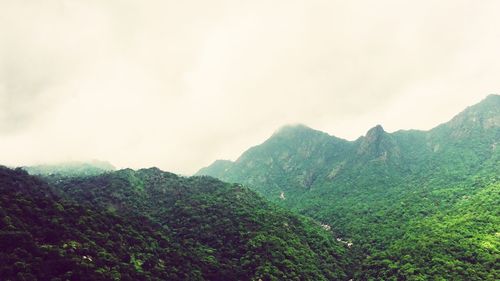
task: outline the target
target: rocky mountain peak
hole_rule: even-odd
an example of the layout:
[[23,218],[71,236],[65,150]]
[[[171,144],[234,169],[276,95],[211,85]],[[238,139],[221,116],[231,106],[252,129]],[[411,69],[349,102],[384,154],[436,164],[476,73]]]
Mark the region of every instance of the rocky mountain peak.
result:
[[382,126],[380,125],[376,125],[376,126],[370,129],[366,134],[366,141],[371,142],[375,141],[381,137],[382,135],[386,133]]
[[370,129],[362,139],[358,149],[358,155],[367,155],[371,158],[375,158],[383,160],[386,160],[389,154],[399,154],[398,152],[397,145],[391,136],[385,131],[381,125],[377,125]]

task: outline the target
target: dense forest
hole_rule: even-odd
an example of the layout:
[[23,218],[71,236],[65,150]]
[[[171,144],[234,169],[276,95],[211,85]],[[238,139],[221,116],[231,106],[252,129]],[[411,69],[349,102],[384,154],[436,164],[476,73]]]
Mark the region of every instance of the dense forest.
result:
[[499,231],[500,219],[500,181],[493,184],[488,184],[475,194],[470,196],[464,195],[460,201],[448,210],[443,211],[419,221],[412,221],[403,237],[395,242],[386,250],[368,258],[362,271],[363,279],[371,279],[374,275],[377,279],[390,280],[430,280],[434,279],[449,280],[497,280],[500,275],[499,267],[500,257],[500,235]]
[[301,125],[284,127],[262,144],[249,149],[235,161],[217,161],[212,165],[199,171],[200,175],[211,175],[226,181],[243,183],[276,203],[329,225],[336,236],[353,243],[354,266],[349,269],[355,280],[499,280],[499,205],[498,189],[500,180],[500,95],[490,95],[480,103],[468,108],[449,121],[429,131],[410,130],[387,133],[379,124],[368,131],[366,135],[354,141],[347,141]]
[[135,171],[129,169],[92,176],[73,177],[52,175],[45,179],[28,175],[25,171],[0,168],[1,211],[0,228],[0,275],[3,280],[341,280],[346,278],[347,248],[316,222],[296,215],[267,201],[252,191],[239,185],[225,183],[209,177],[184,178],[154,168]]

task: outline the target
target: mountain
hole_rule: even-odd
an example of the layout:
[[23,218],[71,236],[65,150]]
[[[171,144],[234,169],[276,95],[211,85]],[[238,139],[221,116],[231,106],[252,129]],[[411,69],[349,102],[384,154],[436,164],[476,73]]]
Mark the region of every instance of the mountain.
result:
[[78,176],[86,175],[88,176],[101,174],[107,172],[114,171],[115,167],[108,162],[95,160],[88,162],[70,162],[48,165],[43,165],[29,166],[21,167],[25,170],[30,174],[34,175],[49,176]]
[[321,167],[328,167],[342,164],[342,162],[353,148],[348,141],[334,137],[322,132],[311,129],[303,125],[285,126],[263,144],[249,149],[236,162],[224,161],[217,161],[209,167],[201,169],[197,174],[219,177],[231,182],[243,182],[250,185],[265,194],[273,193],[278,199],[280,192],[297,189],[309,189],[316,179],[326,175],[330,170]]
[[[21,169],[11,170],[0,166],[0,276],[5,280],[135,280],[195,279],[196,275],[191,270],[199,268],[195,265],[203,264],[193,249],[182,247],[168,232],[164,232],[159,226],[139,217],[124,217],[90,206],[84,206],[58,196],[48,184],[39,178],[31,176]],[[157,264],[147,264],[147,260],[154,260]]]
[[93,176],[56,177],[34,177],[19,169],[0,168],[0,187],[2,194],[0,228],[0,275],[7,280],[258,280],[347,280],[345,269],[348,265],[346,253],[350,248],[336,240],[332,233],[313,220],[296,215],[267,201],[252,191],[239,185],[225,183],[210,177],[198,177],[184,178],[155,168],[136,170],[126,169]]
[[[374,278],[379,273],[372,271],[372,277],[361,274],[374,255],[381,255],[406,237],[407,231],[418,231],[412,225],[442,215],[449,210],[458,210],[456,206],[461,204],[463,196],[474,196],[490,186],[496,186],[500,172],[500,95],[490,95],[479,103],[468,108],[449,121],[429,131],[403,130],[388,134],[380,124],[371,129],[363,136],[354,141],[346,141],[303,126],[289,126],[280,130],[263,143],[248,150],[234,162],[224,162],[224,169],[217,169],[216,165],[201,169],[197,174],[215,176],[225,181],[242,183],[282,206],[299,212],[331,226],[336,236],[351,240],[358,260],[354,271],[357,278]],[[437,270],[431,279],[442,278]],[[404,278],[418,280],[418,274]],[[481,268],[491,274],[491,269]],[[461,280],[473,280],[464,276]]]
[[[466,109],[451,120],[429,131],[407,130],[388,133],[379,124],[355,141],[347,141],[301,125],[283,127],[262,144],[249,149],[235,161],[218,161],[199,172],[200,176],[183,177],[154,168],[136,170],[126,169],[116,171],[107,163],[79,163],[11,169],[0,166],[0,277],[4,280],[320,280],[499,280],[500,207],[500,96],[491,95],[481,102]],[[212,175],[226,182],[204,175]]]

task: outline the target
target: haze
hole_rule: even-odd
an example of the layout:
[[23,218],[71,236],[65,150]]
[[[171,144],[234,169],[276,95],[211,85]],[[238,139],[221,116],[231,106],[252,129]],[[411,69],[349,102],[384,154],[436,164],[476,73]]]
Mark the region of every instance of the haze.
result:
[[154,166],[177,173],[190,174],[217,159],[234,159],[246,149],[263,141],[281,126],[291,123],[301,123],[342,138],[355,139],[377,124],[382,124],[387,131],[402,129],[430,129],[492,93],[498,93],[500,72],[500,16],[500,1],[245,1],[130,1],[118,0],[16,1],[0,0],[0,146],[1,164],[13,166],[95,159],[108,160],[116,166],[136,168]]

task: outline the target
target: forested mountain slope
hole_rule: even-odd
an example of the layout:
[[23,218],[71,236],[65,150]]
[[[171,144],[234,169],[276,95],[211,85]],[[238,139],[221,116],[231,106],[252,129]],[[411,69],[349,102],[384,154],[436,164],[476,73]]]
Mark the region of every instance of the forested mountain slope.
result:
[[[121,217],[90,206],[84,206],[58,197],[44,181],[28,175],[25,171],[19,169],[15,170],[0,167],[0,249],[0,275],[2,280],[151,280],[194,278],[198,275],[195,271],[202,262],[190,249],[183,247],[158,226],[139,217]],[[142,263],[149,260],[155,263]]]
[[367,260],[362,271],[362,276],[367,279],[376,275],[379,279],[388,280],[396,278],[400,280],[499,280],[500,273],[500,182],[488,184],[478,192],[472,196],[465,195],[451,208],[442,212],[419,221],[412,221],[402,239],[391,245],[388,250],[373,256]]
[[293,214],[267,201],[249,189],[207,177],[184,178],[152,168],[135,171],[127,169],[95,176],[73,177],[48,177],[49,184],[20,170],[1,168],[2,214],[0,233],[2,253],[0,270],[5,280],[57,280],[68,278],[72,280],[309,280],[346,280],[346,246],[336,241],[333,236],[316,222]]
[[322,280],[340,279],[344,278],[343,268],[346,264],[344,255],[345,247],[335,241],[332,235],[310,220],[298,217],[268,202],[254,192],[239,185],[228,184],[209,177],[199,177],[185,178],[153,168],[134,171],[129,169],[87,178],[73,178],[57,181],[54,185],[68,196],[80,202],[87,202],[116,213],[137,214],[145,216],[166,228],[176,237],[204,249],[204,256],[213,263],[214,273],[213,280],[248,280],[254,278],[264,278]]
[[[480,103],[468,108],[449,121],[429,131],[410,130],[387,133],[381,126],[377,125],[355,141],[346,141],[303,126],[284,127],[262,144],[250,149],[234,162],[217,162],[213,165],[200,170],[198,174],[212,175],[226,181],[242,183],[256,190],[272,201],[330,225],[336,235],[352,241],[359,260],[358,265],[366,264],[370,257],[385,251],[411,231],[416,231],[412,224],[457,208],[463,196],[472,196],[499,181],[500,165],[500,95],[490,95]],[[360,273],[360,267],[355,270]]]
[[278,197],[281,191],[309,189],[317,179],[330,173],[330,166],[341,166],[344,160],[353,149],[352,145],[347,141],[330,136],[325,133],[308,128],[302,125],[283,127],[263,144],[249,149],[234,163],[227,161],[216,161],[214,165],[203,169],[197,173],[201,175],[205,174],[235,182],[245,182],[264,194]]

